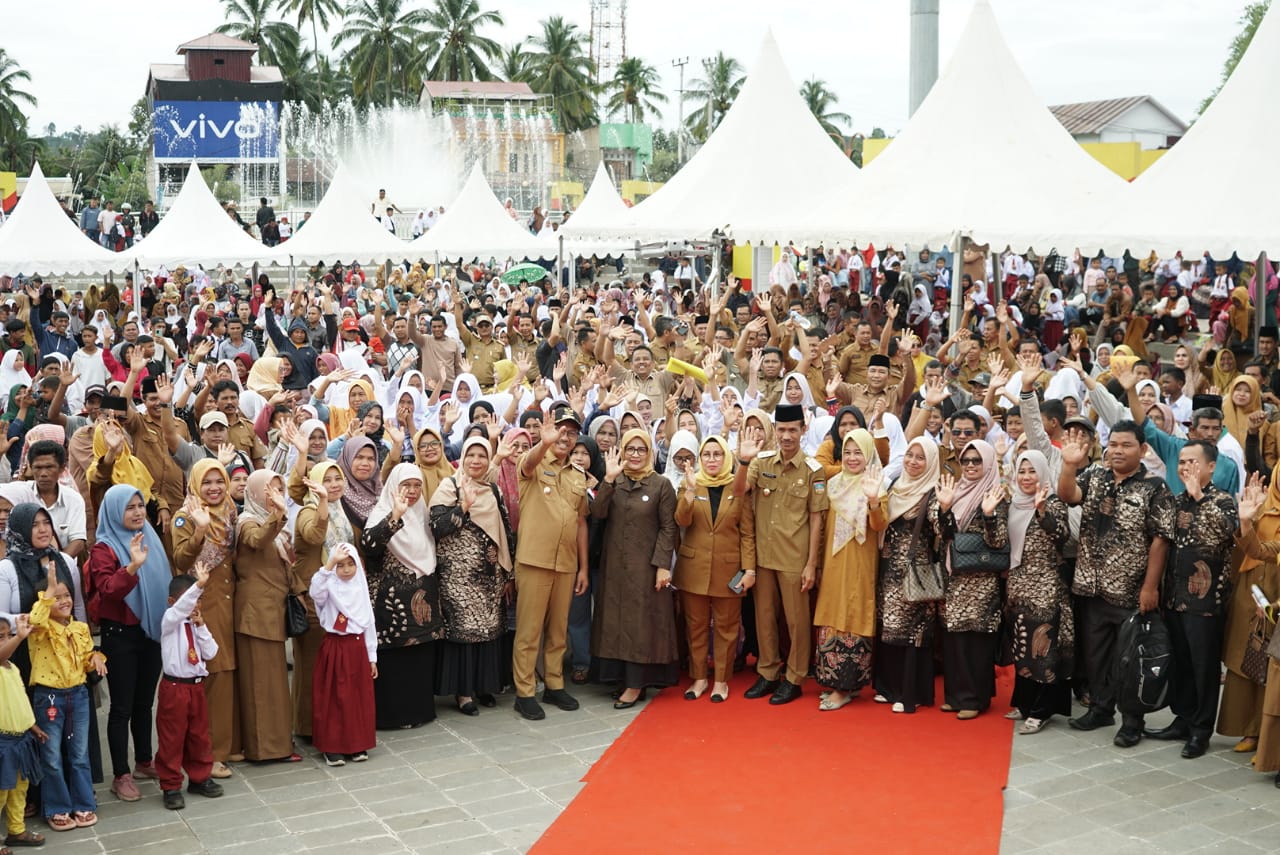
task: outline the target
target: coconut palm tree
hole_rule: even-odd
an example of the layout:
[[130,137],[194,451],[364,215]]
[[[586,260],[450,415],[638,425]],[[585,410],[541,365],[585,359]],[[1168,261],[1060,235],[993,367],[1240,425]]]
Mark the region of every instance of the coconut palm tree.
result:
[[658,90],[659,76],[657,70],[637,57],[628,57],[620,63],[609,86],[612,92],[607,106],[610,114],[625,113],[628,122],[643,122],[646,111],[660,119],[662,113],[656,104],[668,102],[667,96]]
[[736,98],[745,79],[742,66],[736,59],[726,56],[722,51],[702,61],[703,77],[692,80],[686,92],[686,97],[701,105],[693,113],[688,122],[689,131],[696,140],[705,141],[715,129]]
[[848,114],[833,110],[839,100],[826,86],[825,82],[814,77],[804,82],[800,89],[801,96],[823,129],[834,141],[843,146],[844,142],[844,135],[839,125],[848,125],[852,121]]
[[562,131],[568,133],[592,126],[598,122],[594,98],[594,64],[581,48],[585,41],[579,37],[576,25],[565,21],[562,16],[553,16],[541,22],[543,32],[529,40],[533,50],[530,55],[529,83],[533,91],[553,96],[559,126]]
[[427,30],[422,33],[420,43],[427,54],[427,79],[453,81],[490,80],[493,74],[488,64],[502,59],[502,49],[497,41],[479,34],[479,30],[490,24],[501,26],[505,22],[498,12],[481,10],[478,0],[437,0],[436,7],[425,14]]
[[43,140],[28,136],[25,125],[18,130],[0,137],[0,169],[26,175],[30,172],[35,162],[44,158],[45,144]]
[[257,45],[259,62],[264,65],[276,65],[277,52],[282,48],[287,49],[288,43],[297,42],[299,37],[296,28],[285,22],[268,20],[276,10],[276,0],[223,0],[227,22],[216,28],[216,32],[223,33]]
[[282,0],[284,12],[296,14],[297,25],[300,29],[306,22],[310,21],[312,32],[311,55],[317,72],[319,71],[320,45],[318,38],[318,26],[328,29],[331,18],[335,19],[341,15],[342,7],[340,0]]
[[33,108],[37,106],[37,99],[20,86],[24,83],[29,83],[31,79],[29,72],[22,68],[4,49],[0,47],[0,139],[7,140],[12,137],[17,141],[26,136],[27,118],[19,102]]
[[357,100],[367,104],[374,100],[376,83],[385,81],[384,104],[389,107],[394,101],[397,88],[403,97],[409,94],[409,83],[415,68],[421,64],[421,54],[417,47],[420,27],[426,22],[426,11],[419,9],[405,9],[403,0],[353,0],[346,8],[343,28],[334,41],[335,50],[348,46],[346,61],[352,81],[352,88]]
[[499,70],[499,74],[504,80],[512,82],[527,82],[530,70],[530,55],[525,51],[522,43],[516,43],[505,49],[502,53]]

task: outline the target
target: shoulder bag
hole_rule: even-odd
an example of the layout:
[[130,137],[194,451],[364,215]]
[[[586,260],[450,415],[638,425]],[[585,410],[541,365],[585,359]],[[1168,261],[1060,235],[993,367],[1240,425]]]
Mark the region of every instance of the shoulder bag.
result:
[[932,490],[922,501],[914,526],[909,551],[910,560],[905,571],[903,585],[903,598],[905,602],[914,603],[940,601],[945,599],[945,585],[941,566],[937,560],[919,562],[916,558],[918,545],[923,523],[933,496]]
[[982,532],[956,532],[949,547],[951,573],[958,575],[1009,571],[1010,565],[1010,549],[1008,543],[999,548],[988,546]]

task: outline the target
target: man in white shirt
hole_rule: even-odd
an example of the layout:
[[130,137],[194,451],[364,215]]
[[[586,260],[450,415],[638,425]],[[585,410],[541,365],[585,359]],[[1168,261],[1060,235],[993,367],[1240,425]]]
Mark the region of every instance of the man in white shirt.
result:
[[113,210],[113,202],[107,201],[104,208],[99,215],[98,222],[101,245],[105,248],[114,250],[116,237],[115,232],[115,226],[119,216],[118,212]]
[[16,499],[21,494],[20,501],[37,503],[49,513],[62,551],[73,558],[78,558],[86,550],[86,515],[84,499],[76,489],[62,485],[59,480],[66,466],[66,451],[60,443],[49,440],[42,440],[31,444],[27,451],[28,471],[33,480],[13,482],[10,489]]
[[82,347],[72,354],[70,361],[73,369],[83,387],[104,386],[112,379],[104,363],[102,349],[98,347],[98,328],[87,325],[81,332]]

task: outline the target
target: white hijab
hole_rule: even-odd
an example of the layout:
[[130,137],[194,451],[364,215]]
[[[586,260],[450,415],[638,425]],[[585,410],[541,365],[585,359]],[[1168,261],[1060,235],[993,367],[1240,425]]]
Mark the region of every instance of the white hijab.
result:
[[354,633],[374,631],[375,627],[375,619],[369,595],[368,583],[362,562],[357,550],[352,544],[343,542],[337,545],[333,554],[348,557],[354,560],[356,567],[356,574],[349,580],[344,581],[335,574],[326,588],[329,599],[337,610],[347,618],[349,630]]
[[694,455],[696,468],[699,452],[698,441],[693,433],[687,430],[677,430],[671,440],[667,450],[666,464],[663,474],[672,484],[678,493],[683,484],[684,474],[676,465],[675,460],[676,454],[683,449],[689,451]]
[[[389,539],[388,548],[395,557],[418,578],[434,573],[436,568],[435,546],[428,522],[427,507],[428,497],[422,496],[402,515],[403,526]],[[390,516],[394,497],[404,481],[413,480],[422,481],[422,473],[414,463],[399,463],[392,469],[384,483],[381,495],[368,516],[366,528],[371,527]]]

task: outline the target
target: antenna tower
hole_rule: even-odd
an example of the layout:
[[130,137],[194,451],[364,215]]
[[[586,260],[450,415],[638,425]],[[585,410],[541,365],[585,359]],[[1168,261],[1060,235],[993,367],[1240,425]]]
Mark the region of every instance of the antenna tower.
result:
[[590,0],[590,57],[595,69],[595,85],[602,86],[611,82],[620,63],[627,58],[626,45],[626,0]]

